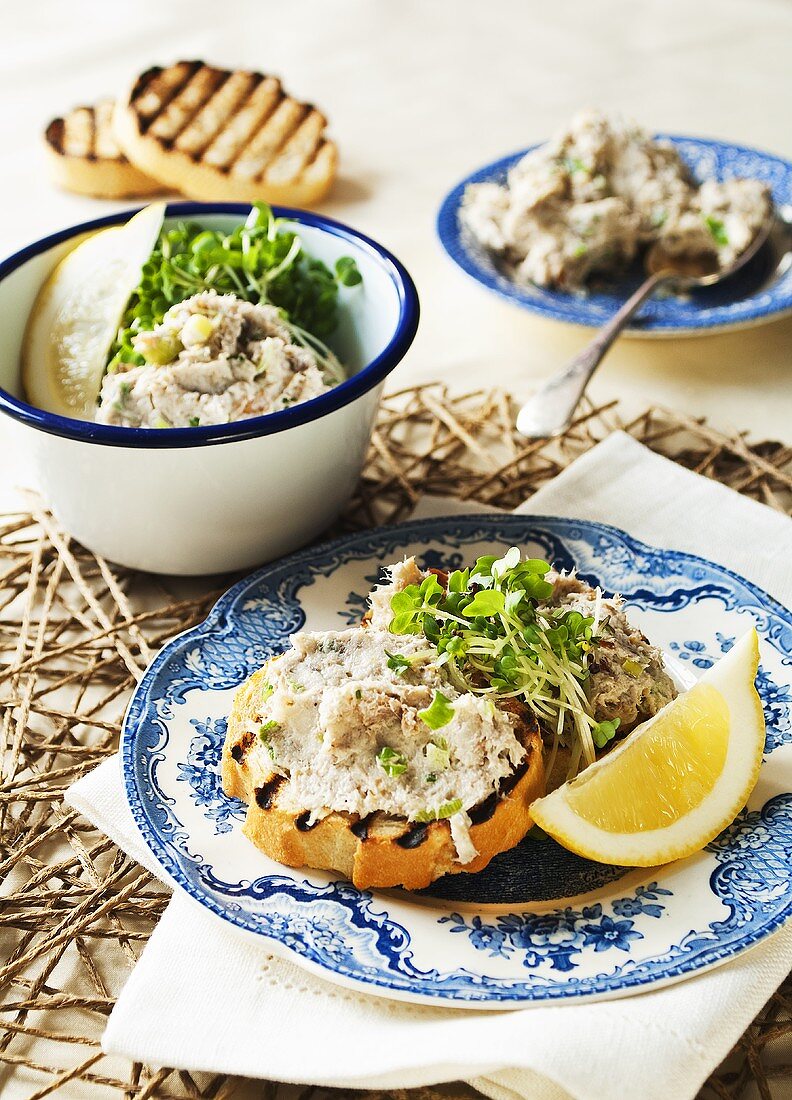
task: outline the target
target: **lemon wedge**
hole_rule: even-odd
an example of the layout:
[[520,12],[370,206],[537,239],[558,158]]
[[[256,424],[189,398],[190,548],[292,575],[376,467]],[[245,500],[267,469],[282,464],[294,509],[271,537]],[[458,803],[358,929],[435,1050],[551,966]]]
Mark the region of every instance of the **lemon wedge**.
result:
[[121,323],[127,303],[140,281],[142,268],[152,253],[162,225],[165,209],[164,203],[155,203],[141,210],[122,226],[107,228],[83,238],[56,266],[40,290],[29,316],[22,347],[22,380],[28,400],[41,409],[64,416],[93,420],[110,349]]
[[571,781],[531,805],[531,815],[539,826],[566,848],[595,861],[631,866],[651,866],[679,859],[701,849],[733,820],[746,802],[757,781],[765,740],[765,723],[761,703],[754,684],[759,662],[758,636],[753,628],[691,688],[630,734],[623,743]]

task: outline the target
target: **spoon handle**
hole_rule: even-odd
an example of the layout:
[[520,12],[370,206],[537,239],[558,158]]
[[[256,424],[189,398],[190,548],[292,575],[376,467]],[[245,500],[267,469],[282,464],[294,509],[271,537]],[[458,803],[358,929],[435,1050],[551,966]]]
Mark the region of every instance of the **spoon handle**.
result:
[[517,419],[517,430],[527,438],[544,438],[559,434],[568,427],[590,379],[614,341],[640,306],[654,292],[663,277],[660,273],[649,276],[586,347],[560,372],[548,380],[520,409]]

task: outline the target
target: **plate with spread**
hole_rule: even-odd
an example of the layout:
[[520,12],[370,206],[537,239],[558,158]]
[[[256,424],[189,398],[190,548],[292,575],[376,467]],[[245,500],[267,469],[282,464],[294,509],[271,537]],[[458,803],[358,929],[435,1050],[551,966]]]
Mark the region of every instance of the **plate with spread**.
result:
[[[203,623],[164,646],[136,690],[125,721],[122,752],[127,799],[142,836],[170,881],[218,917],[275,951],[339,984],[395,999],[473,1008],[502,1008],[603,998],[656,988],[722,963],[764,939],[792,914],[792,615],[759,589],[722,567],[690,555],[652,548],[607,525],[549,517],[479,515],[422,520],[345,536],[270,564],[229,589]],[[626,866],[585,858],[535,829],[472,873],[445,873],[419,889],[357,887],[359,867],[350,875],[277,863],[246,825],[246,803],[225,793],[224,750],[240,685],[281,661],[290,690],[306,700],[313,689],[304,667],[294,664],[294,646],[318,638],[340,668],[339,641],[359,628],[372,587],[388,583],[382,566],[414,558],[433,607],[447,607],[438,592],[463,601],[469,563],[503,578],[506,567],[530,579],[531,590],[548,599],[549,581],[595,595],[593,603],[618,604],[640,635],[653,641],[682,701],[704,685],[721,660],[733,660],[747,632],[758,633],[761,662],[755,683],[766,729],[757,782],[735,819],[700,851],[660,866]],[[449,690],[420,712],[431,729],[432,789],[453,750],[451,713],[463,696]],[[387,664],[395,677],[420,655],[406,606],[419,589],[402,591]],[[416,813],[403,845],[406,861],[461,805],[445,803],[450,812]],[[469,620],[486,634],[488,607],[501,599],[474,586]],[[378,753],[383,783],[410,767],[397,747]],[[499,810],[490,798],[468,814],[472,841]],[[278,721],[262,722],[257,740],[278,760]],[[573,610],[562,640],[571,653],[570,630],[587,637],[584,616]],[[288,692],[271,675],[263,697],[288,704]],[[295,818],[295,829],[309,837],[319,813],[307,811]],[[269,811],[277,783],[256,790],[259,809]],[[356,843],[369,840],[356,813]],[[483,702],[478,721],[492,721]],[[377,630],[375,605],[367,629]]]
[[676,135],[659,135],[656,139],[591,113],[581,113],[567,130],[546,144],[533,146],[481,167],[459,182],[444,199],[437,217],[437,233],[446,252],[459,267],[489,291],[543,317],[591,327],[603,326],[644,279],[643,257],[650,244],[660,238],[666,251],[693,254],[707,249],[726,266],[748,243],[762,216],[761,204],[771,199],[777,216],[768,242],[742,270],[715,286],[677,295],[657,296],[647,301],[626,331],[634,335],[659,336],[705,334],[764,323],[792,312],[792,266],[787,262],[792,234],[788,223],[792,197],[792,164],[776,156],[733,143]]

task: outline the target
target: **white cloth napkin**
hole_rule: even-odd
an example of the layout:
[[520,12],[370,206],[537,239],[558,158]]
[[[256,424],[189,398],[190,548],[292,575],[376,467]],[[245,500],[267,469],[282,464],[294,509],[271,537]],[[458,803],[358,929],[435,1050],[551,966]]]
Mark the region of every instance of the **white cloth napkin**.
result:
[[[252,938],[222,924],[177,890],[111,1015],[103,1041],[104,1050],[145,1062],[293,1082],[354,1087],[396,1088],[464,1079],[495,1100],[579,1098],[597,1100],[635,1092],[648,1100],[693,1097],[792,966],[792,926],[728,964],[664,990],[596,1004],[542,1007],[499,1013],[416,1006],[349,992],[270,954]],[[792,599],[792,524],[784,517],[658,457],[619,432],[577,461],[518,511],[583,517],[609,522],[652,544],[704,554],[742,573],[785,601]],[[153,873],[162,874],[139,834],[125,802],[118,758],[111,758],[70,790],[67,800]],[[449,502],[428,501],[420,508],[423,515],[450,511]]]

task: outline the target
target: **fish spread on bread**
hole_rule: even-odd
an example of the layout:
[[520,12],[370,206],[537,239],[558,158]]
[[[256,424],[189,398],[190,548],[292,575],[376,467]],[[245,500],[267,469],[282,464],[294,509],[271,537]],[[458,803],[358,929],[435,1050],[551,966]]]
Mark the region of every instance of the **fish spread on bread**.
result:
[[342,630],[296,633],[287,652],[273,658],[238,690],[230,716],[223,758],[223,783],[226,794],[244,799],[249,807],[244,831],[257,846],[282,863],[341,871],[360,887],[424,887],[444,873],[481,870],[495,854],[517,844],[531,828],[530,804],[546,790],[544,754],[575,769],[594,757],[576,741],[579,717],[567,727],[563,716],[576,705],[563,688],[551,699],[552,661],[546,657],[545,680],[531,692],[516,688],[520,670],[508,661],[512,641],[493,640],[498,654],[489,673],[486,643],[475,640],[502,607],[507,639],[511,623],[531,622],[550,631],[551,644],[562,643],[571,670],[576,652],[586,650],[578,683],[589,736],[604,744],[656,712],[677,693],[658,652],[630,625],[620,605],[573,575],[556,573],[545,564],[530,560],[531,573],[516,564],[514,549],[504,559],[479,559],[473,572],[422,571],[412,557],[390,567],[389,582],[374,589],[362,624]]

